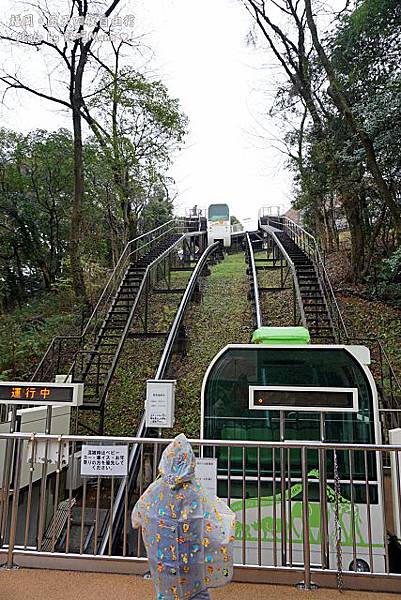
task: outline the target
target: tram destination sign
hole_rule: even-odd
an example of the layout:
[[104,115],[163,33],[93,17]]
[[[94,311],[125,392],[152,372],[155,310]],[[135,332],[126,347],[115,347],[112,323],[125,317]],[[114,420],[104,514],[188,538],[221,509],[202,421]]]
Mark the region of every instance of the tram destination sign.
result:
[[287,386],[249,386],[249,410],[266,410],[312,412],[358,412],[358,388],[305,387]]
[[83,402],[83,383],[26,382],[0,382],[0,404],[10,404],[40,406],[80,406]]

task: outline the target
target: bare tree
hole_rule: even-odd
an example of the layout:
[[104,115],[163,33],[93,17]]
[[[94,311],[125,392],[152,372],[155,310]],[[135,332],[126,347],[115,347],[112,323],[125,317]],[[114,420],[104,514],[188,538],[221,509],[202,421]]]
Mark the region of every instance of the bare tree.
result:
[[[293,94],[299,98],[307,109],[317,130],[322,130],[322,121],[319,111],[319,107],[312,86],[309,63],[312,47],[308,48],[305,34],[306,26],[306,16],[299,0],[250,0],[241,0],[256,22],[274,55],[281,65],[293,88]],[[290,34],[285,31],[272,16],[274,12],[282,14],[294,26],[295,38],[291,39]]]
[[312,38],[314,47],[330,83],[328,93],[337,109],[344,118],[353,134],[358,138],[365,152],[366,158],[366,163],[379,192],[390,212],[394,225],[399,237],[401,234],[401,210],[396,202],[390,185],[384,177],[378,162],[374,145],[372,140],[365,128],[354,112],[341,85],[329,58],[319,38],[317,28],[312,9],[311,0],[305,0],[305,12],[308,25]]
[[[13,26],[3,26],[0,39],[13,45],[21,45],[37,51],[48,50],[58,61],[58,65],[63,68],[68,90],[66,97],[58,97],[52,91],[48,93],[20,78],[17,70],[15,73],[3,72],[0,77],[0,81],[4,84],[6,90],[22,90],[41,98],[57,104],[71,111],[74,143],[74,193],[71,212],[70,233],[70,255],[73,286],[77,298],[87,304],[88,302],[80,254],[80,235],[83,209],[84,189],[83,151],[82,144],[82,118],[89,118],[84,112],[85,102],[83,90],[84,73],[90,59],[93,48],[102,26],[102,21],[109,18],[119,4],[121,0],[110,0],[107,4],[96,0],[68,0],[68,17],[64,24],[52,24],[53,14],[46,0],[39,0],[34,4],[26,2],[27,9],[35,9],[41,17],[44,36],[34,40],[30,35],[22,36]],[[88,28],[89,17],[94,17],[94,24]],[[56,29],[57,36],[53,35]]]

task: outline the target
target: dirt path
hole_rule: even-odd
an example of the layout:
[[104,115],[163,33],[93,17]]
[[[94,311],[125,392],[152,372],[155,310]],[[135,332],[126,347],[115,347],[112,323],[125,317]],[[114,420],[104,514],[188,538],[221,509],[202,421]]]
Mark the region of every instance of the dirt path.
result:
[[[140,577],[90,573],[20,569],[12,571],[0,571],[0,600],[155,600],[152,583]],[[244,600],[248,598],[255,600],[265,600],[271,598],[275,600],[394,600],[398,597],[393,594],[384,594],[361,592],[347,592],[340,595],[336,590],[321,590],[310,592],[301,592],[292,587],[255,584],[232,584],[211,592],[212,600]]]

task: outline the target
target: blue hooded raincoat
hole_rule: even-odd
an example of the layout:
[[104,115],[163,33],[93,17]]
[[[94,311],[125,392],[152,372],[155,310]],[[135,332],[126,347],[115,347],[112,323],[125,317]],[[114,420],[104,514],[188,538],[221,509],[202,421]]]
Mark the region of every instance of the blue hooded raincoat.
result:
[[233,565],[233,546],[235,527],[235,516],[225,503],[216,497],[209,497],[200,483],[195,477],[195,457],[189,443],[184,435],[180,434],[165,450],[160,461],[159,470],[160,476],[149,487],[138,501],[132,514],[133,527],[142,526],[142,533],[153,581],[156,589],[157,600],[187,600],[209,587],[217,587],[228,583],[232,577]]

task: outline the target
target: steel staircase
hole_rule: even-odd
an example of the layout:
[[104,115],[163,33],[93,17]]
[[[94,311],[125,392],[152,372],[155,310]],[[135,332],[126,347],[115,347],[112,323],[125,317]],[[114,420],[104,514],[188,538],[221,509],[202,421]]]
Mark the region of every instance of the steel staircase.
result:
[[276,235],[290,258],[294,264],[306,320],[306,324],[311,336],[312,341],[316,343],[336,343],[336,337],[330,312],[320,280],[314,264],[310,257],[292,240],[286,232],[277,230]]
[[97,333],[96,340],[89,353],[89,357],[84,365],[81,376],[76,373],[73,380],[85,382],[84,406],[89,409],[92,404],[96,405],[99,401],[99,397],[116,363],[125,329],[129,323],[131,312],[134,307],[138,293],[142,285],[147,267],[167,250],[174,245],[181,236],[175,233],[163,239],[157,246],[134,263],[129,265],[118,288],[102,323]]

